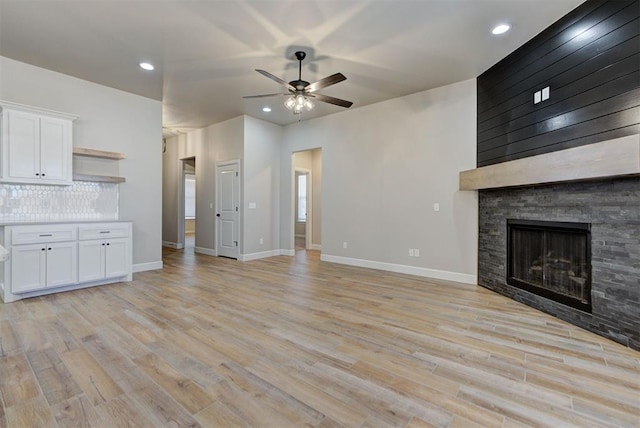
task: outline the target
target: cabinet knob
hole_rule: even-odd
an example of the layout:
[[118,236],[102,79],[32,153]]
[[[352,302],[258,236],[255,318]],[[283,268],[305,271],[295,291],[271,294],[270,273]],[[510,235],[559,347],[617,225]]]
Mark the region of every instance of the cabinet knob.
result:
[[109,246],[111,244],[108,243],[105,245]]
[[37,176],[40,176],[40,174],[38,173],[34,174]]
[[51,249],[52,248],[48,248],[49,252]]
[[45,173],[42,173],[41,176],[44,177],[45,175]]
[[46,249],[47,248],[42,248],[41,251],[45,251]]

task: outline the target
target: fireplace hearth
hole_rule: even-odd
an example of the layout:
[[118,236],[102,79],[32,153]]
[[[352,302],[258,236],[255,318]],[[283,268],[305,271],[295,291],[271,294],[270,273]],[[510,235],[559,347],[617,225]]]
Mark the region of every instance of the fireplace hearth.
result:
[[[478,284],[562,319],[636,349],[640,350],[640,319],[638,306],[640,299],[640,176],[570,183],[562,183],[483,190],[479,190],[479,227]],[[536,222],[549,226],[548,222],[557,222],[561,232],[570,224],[567,234],[587,233],[579,230],[581,222],[588,230],[586,242],[579,239],[563,239],[559,249],[553,247],[555,240],[551,238],[552,248],[534,246],[518,266],[508,260],[510,240],[507,223],[523,221],[524,225],[513,240],[545,240],[537,235]],[[538,293],[546,279],[552,291],[578,303],[579,308]],[[566,255],[563,247],[586,247],[590,260],[581,261],[581,256]],[[586,279],[581,289],[581,279]],[[560,279],[554,283],[548,279]],[[558,293],[564,285],[566,289]]]
[[507,219],[507,283],[538,295],[586,312],[591,313],[591,264],[590,223],[540,221]]

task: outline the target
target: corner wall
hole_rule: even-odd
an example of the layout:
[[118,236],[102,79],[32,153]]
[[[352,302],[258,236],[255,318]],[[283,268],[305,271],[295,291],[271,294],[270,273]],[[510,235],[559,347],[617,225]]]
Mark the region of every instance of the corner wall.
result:
[[244,115],[244,155],[242,173],[243,178],[241,211],[243,222],[242,233],[241,260],[250,260],[280,254],[280,203],[280,146],[282,138],[282,127]]
[[[458,191],[458,172],[476,167],[476,83],[474,79],[292,125],[285,127],[281,159],[281,241],[283,248],[293,250],[292,185],[292,152],[322,147],[322,253],[323,260],[391,270],[475,284],[477,276],[477,193]],[[420,249],[420,257],[409,257],[409,249]],[[439,203],[440,211],[434,212],[434,203]]]
[[234,159],[242,159],[243,155],[244,125],[244,120],[242,116],[230,120],[167,139],[166,146],[166,151],[163,156],[163,201],[162,240],[167,246],[179,242],[178,231],[178,225],[181,220],[178,215],[178,206],[180,183],[180,165],[183,158],[196,157],[196,178],[197,182],[196,191],[196,252],[214,255],[216,247],[215,242],[215,166],[216,162]]

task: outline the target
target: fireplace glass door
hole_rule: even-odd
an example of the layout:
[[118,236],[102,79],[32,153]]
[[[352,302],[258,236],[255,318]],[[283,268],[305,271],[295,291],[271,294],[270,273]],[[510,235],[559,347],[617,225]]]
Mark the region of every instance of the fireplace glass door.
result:
[[583,223],[568,223],[515,220],[508,220],[507,283],[575,308],[590,312],[591,308],[591,296],[590,225]]

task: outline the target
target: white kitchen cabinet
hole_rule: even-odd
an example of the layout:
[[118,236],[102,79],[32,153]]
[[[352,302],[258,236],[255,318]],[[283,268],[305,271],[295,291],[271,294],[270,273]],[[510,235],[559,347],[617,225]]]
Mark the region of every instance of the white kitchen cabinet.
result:
[[131,232],[129,223],[98,223],[94,224],[79,225],[79,281],[84,282],[125,276],[131,273],[131,244],[130,238]]
[[10,259],[0,264],[0,296],[5,303],[29,297],[111,283],[132,280],[132,226],[130,222],[93,223],[80,223],[13,225],[0,226],[0,244],[10,251]]
[[11,292],[16,293],[22,293],[73,284],[77,283],[77,242],[56,242],[16,245],[11,247]]
[[116,239],[79,241],[79,279],[81,282],[98,280],[108,278],[112,278],[127,275],[130,270],[129,262],[130,258],[129,251],[129,240],[126,238],[114,238]]
[[71,185],[72,181],[73,132],[72,123],[76,116],[13,104],[0,101],[2,120],[2,132],[0,141],[2,152],[2,159],[0,171],[0,181],[12,183],[25,183]]

